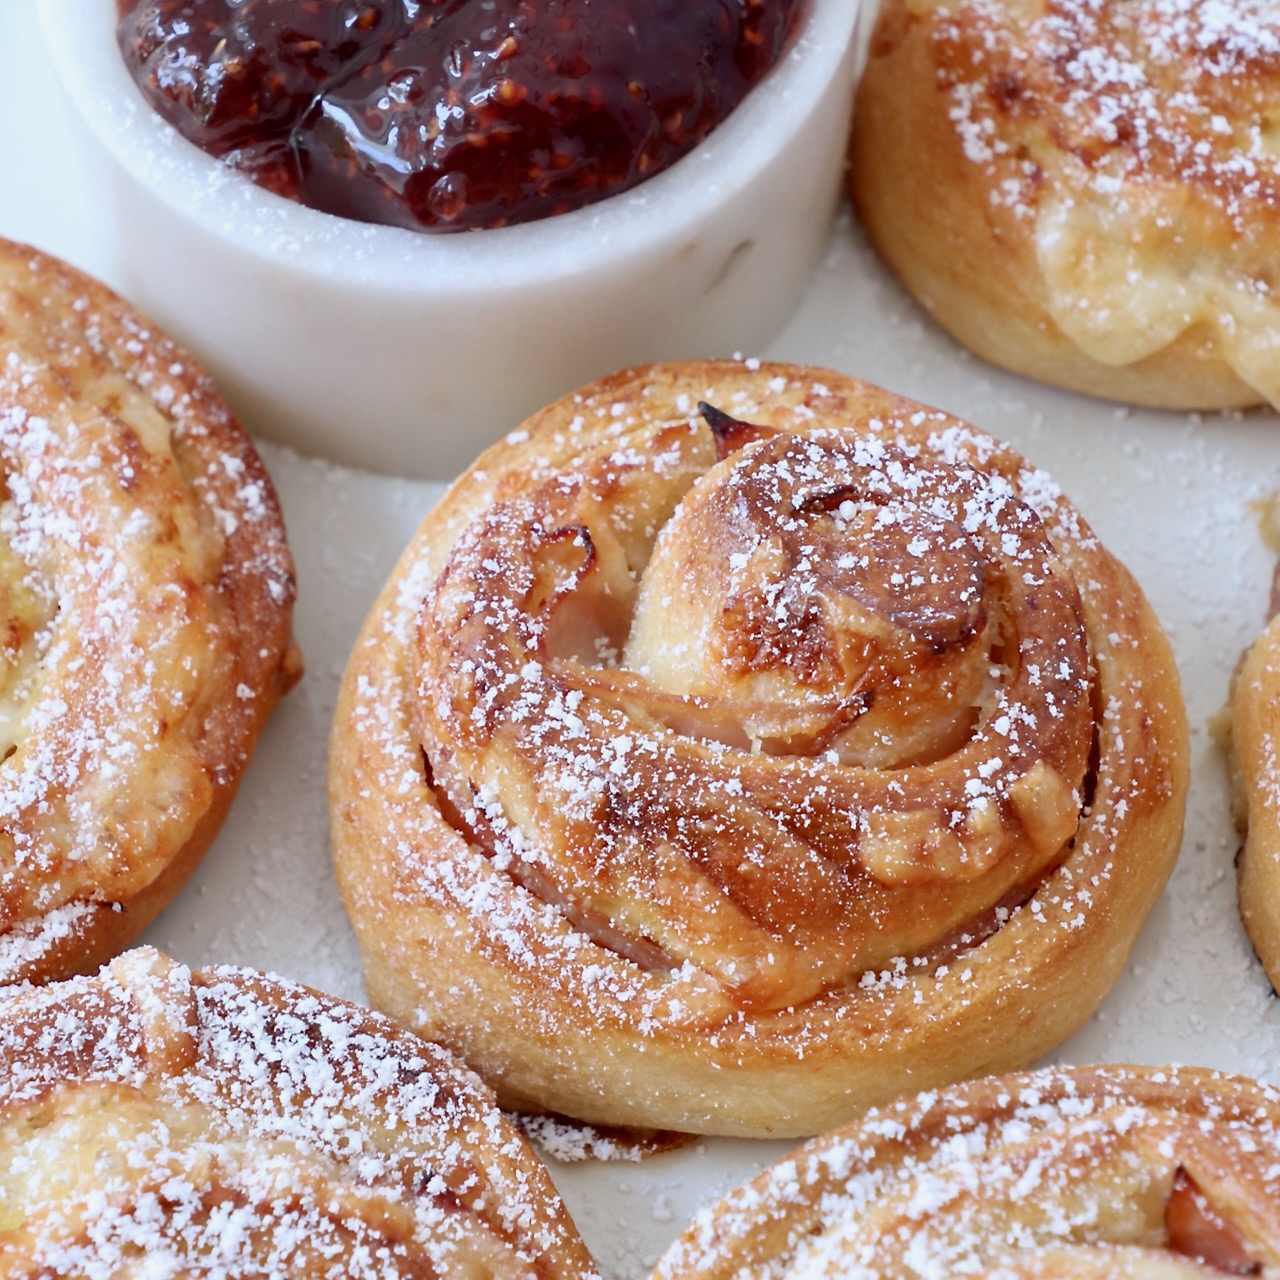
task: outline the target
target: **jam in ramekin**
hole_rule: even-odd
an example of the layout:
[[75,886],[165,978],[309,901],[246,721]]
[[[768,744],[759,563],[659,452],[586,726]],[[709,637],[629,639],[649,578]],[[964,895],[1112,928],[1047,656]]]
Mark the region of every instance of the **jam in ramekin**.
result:
[[564,213],[625,190],[671,165],[722,122],[779,57],[803,0],[122,0],[118,39],[127,64],[151,105],[190,140],[277,193],[344,217],[417,229],[445,230],[493,227]]

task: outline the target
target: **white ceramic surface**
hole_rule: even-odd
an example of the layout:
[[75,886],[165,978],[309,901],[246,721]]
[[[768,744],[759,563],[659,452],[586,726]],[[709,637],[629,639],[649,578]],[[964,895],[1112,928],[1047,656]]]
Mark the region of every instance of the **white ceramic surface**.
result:
[[670,169],[632,191],[563,217],[498,230],[437,236],[351,222],[275,198],[196,149],[150,111],[126,71],[114,42],[115,0],[39,0],[44,30],[99,167],[99,210],[112,219],[122,282],[130,296],[183,341],[214,371],[243,419],[255,430],[310,453],[385,472],[438,478],[450,475],[536,408],[605,370],[648,359],[721,355],[757,348],[776,334],[791,314],[823,249],[841,180],[852,80],[852,40],[859,0],[815,0],[782,62],[709,139]]
[[[1094,1019],[1053,1056],[1059,1061],[1178,1061],[1241,1071],[1280,1085],[1280,1007],[1244,939],[1236,911],[1232,862],[1238,844],[1228,816],[1225,771],[1206,724],[1222,703],[1236,657],[1261,626],[1274,557],[1263,547],[1249,502],[1280,486],[1280,418],[1271,413],[1209,417],[1130,411],[1035,385],[977,363],[932,327],[876,261],[847,217],[841,217],[799,310],[779,338],[756,354],[830,365],[955,411],[1011,442],[1057,478],[1108,544],[1137,574],[1170,633],[1182,673],[1192,728],[1192,787],[1181,863],[1143,932],[1123,978]],[[358,952],[330,874],[324,785],[326,737],[340,672],[364,614],[403,546],[441,487],[407,480],[380,479],[269,447],[264,452],[282,496],[301,581],[296,631],[307,657],[308,673],[269,724],[226,827],[189,886],[148,937],[190,964],[236,962],[268,968],[350,998],[362,999]],[[0,183],[0,235],[29,240],[121,285],[111,237],[102,223],[101,192],[75,158],[72,119],[51,87],[54,74],[39,37],[33,0],[5,0],[6,32],[0,43],[0,152],[19,179]],[[553,1165],[552,1172],[608,1280],[640,1280],[696,1209],[780,1154],[781,1144],[714,1141],[637,1165]]]

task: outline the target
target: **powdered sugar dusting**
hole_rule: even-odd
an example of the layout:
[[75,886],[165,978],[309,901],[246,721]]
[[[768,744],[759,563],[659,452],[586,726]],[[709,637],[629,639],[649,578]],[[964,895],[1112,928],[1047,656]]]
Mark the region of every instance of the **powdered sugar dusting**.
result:
[[637,1163],[656,1154],[686,1146],[691,1140],[688,1135],[671,1132],[646,1133],[642,1131],[598,1128],[558,1116],[514,1113],[511,1119],[545,1157],[563,1163],[592,1161]]
[[[1039,153],[1022,150],[1005,129],[1004,118],[1052,120],[1058,148],[1077,157],[1079,180],[1113,196],[1122,182],[1173,179],[1202,188],[1240,226],[1256,206],[1275,201],[1278,152],[1265,106],[1280,78],[1280,15],[1268,0],[1145,0],[1137,4],[1116,4],[1106,0],[1055,0],[1027,11],[991,0],[976,0],[946,7],[935,28],[943,82],[952,94],[951,116],[970,160],[1008,177],[993,186],[993,197],[1026,216],[1036,207],[1046,178]],[[961,45],[973,51],[969,62],[956,51]]]
[[[1168,403],[1245,403],[1250,393],[1280,404],[1275,345],[1280,313],[1271,278],[1280,209],[1280,152],[1276,132],[1280,87],[1280,14],[1269,0],[1205,3],[1200,0],[1054,0],[1030,5],[984,0],[949,0],[907,20],[911,5],[896,2],[881,16],[890,60],[905,23],[909,53],[869,79],[870,92],[922,102],[954,136],[958,176],[937,208],[953,207],[979,253],[1008,261],[993,296],[1017,294],[1005,336],[969,337],[988,357],[1066,385]],[[1164,389],[1154,369],[1133,368],[1164,352],[1172,369],[1186,358],[1189,371]],[[954,302],[931,298],[944,324],[962,334],[967,324],[958,293]],[[1059,335],[1075,345],[1084,359],[1049,354]],[[935,234],[948,237],[950,213],[939,213]],[[911,253],[884,237],[892,257]],[[1035,277],[1034,289],[1022,290],[1019,276]]]
[[[466,477],[425,525],[371,617],[346,678],[333,771],[338,872],[378,981],[373,996],[416,1028],[471,1053],[514,1098],[599,1123],[748,1132],[823,1124],[858,1107],[848,1064],[895,1052],[858,1034],[864,1018],[933,1037],[939,1001],[954,1019],[978,1017],[1009,963],[1029,963],[1030,949],[1087,946],[1104,918],[1136,925],[1175,852],[1165,806],[1182,788],[1178,712],[1161,691],[1170,674],[1140,598],[1048,478],[993,439],[946,416],[829,378],[756,363],[622,375],[565,402]],[[750,1083],[753,1063],[805,1079],[804,1119],[776,1116]],[[390,893],[413,925],[406,937],[387,932],[383,905]],[[1160,834],[1142,845],[1130,837],[1143,814]],[[1023,990],[1059,980],[1039,961]],[[404,617],[426,584],[415,633]],[[1104,907],[1136,890],[1136,906]],[[1112,875],[1119,849],[1131,874]],[[939,1054],[938,1072],[964,1070]],[[955,896],[919,891],[946,882]]]
[[0,246],[0,528],[6,661],[0,676],[0,937],[17,928],[6,955],[26,960],[8,976],[39,973],[42,955],[96,918],[89,905],[126,903],[153,881],[189,838],[219,790],[237,779],[262,718],[281,689],[293,590],[292,570],[273,493],[253,449],[200,372],[140,317],[97,285],[31,250]]
[[32,965],[48,954],[55,946],[75,937],[84,924],[98,912],[111,908],[88,902],[69,902],[53,909],[37,919],[22,922],[0,936],[0,984],[13,982]]
[[[878,263],[846,217],[794,325],[771,355],[820,361],[961,412],[1045,467],[1078,504],[1102,540],[1134,570],[1175,642],[1192,720],[1195,768],[1186,847],[1169,894],[1157,906],[1111,999],[1059,1054],[1067,1061],[1191,1060],[1275,1079],[1280,1010],[1237,922],[1232,861],[1238,846],[1225,805],[1224,770],[1202,724],[1221,704],[1236,656],[1256,636],[1274,557],[1262,544],[1246,502],[1274,488],[1274,422],[1260,416],[1173,416],[1059,395],[979,365],[930,325]],[[353,997],[360,991],[358,950],[329,875],[323,784],[326,733],[339,678],[364,615],[424,515],[442,497],[441,487],[343,470],[267,445],[263,452],[281,493],[299,561],[299,630],[309,658],[308,677],[280,709],[214,852],[151,935],[176,954],[204,964],[235,956]],[[604,1273],[619,1280],[641,1280],[695,1210],[785,1154],[792,1144],[706,1140],[687,1150],[632,1166],[553,1165],[553,1173]]]
[[1086,1274],[1117,1274],[1131,1247],[1134,1262],[1222,1259],[1223,1245],[1194,1234],[1183,1205],[1176,1220],[1168,1215],[1183,1164],[1192,1165],[1211,1204],[1241,1236],[1248,1258],[1271,1257],[1271,1224],[1231,1208],[1246,1187],[1259,1206],[1273,1201],[1280,1181],[1280,1094],[1247,1081],[1194,1071],[1100,1068],[1012,1077],[904,1100],[827,1139],[813,1142],[701,1215],[661,1263],[656,1274],[667,1279],[681,1275],[854,1278],[1040,1274],[1062,1250]]
[[[539,1167],[478,1082],[443,1054],[359,1009],[238,969],[194,975],[152,953],[130,953],[102,976],[0,1000],[0,1059],[23,1064],[0,1088],[8,1122],[0,1131],[12,1159],[0,1182],[0,1216],[12,1231],[0,1245],[0,1257],[27,1258],[36,1268],[106,1280],[145,1264],[146,1275],[186,1274],[306,1276],[375,1280],[424,1275],[591,1275]],[[88,1165],[67,1164],[60,1153],[110,1134],[110,1146]],[[56,1099],[40,1128],[24,1128],[23,1105],[41,1106]]]

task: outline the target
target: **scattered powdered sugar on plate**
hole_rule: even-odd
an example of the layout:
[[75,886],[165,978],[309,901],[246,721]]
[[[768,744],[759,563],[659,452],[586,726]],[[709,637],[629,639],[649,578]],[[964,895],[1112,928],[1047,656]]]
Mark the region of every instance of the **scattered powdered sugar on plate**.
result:
[[568,1163],[589,1161],[637,1163],[660,1153],[688,1146],[693,1140],[689,1135],[660,1131],[648,1132],[604,1129],[560,1116],[531,1114],[513,1116],[517,1126],[542,1154],[553,1161]]

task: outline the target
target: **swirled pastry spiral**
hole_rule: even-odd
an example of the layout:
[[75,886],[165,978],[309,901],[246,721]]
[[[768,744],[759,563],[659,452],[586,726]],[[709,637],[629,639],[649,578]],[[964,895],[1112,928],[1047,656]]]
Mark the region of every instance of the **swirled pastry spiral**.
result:
[[[1235,792],[1237,822],[1246,840],[1238,862],[1238,883],[1242,919],[1273,988],[1280,990],[1280,565],[1276,568],[1267,627],[1244,656],[1233,680],[1230,704],[1229,753]],[[1280,550],[1280,493],[1272,498],[1264,515],[1270,541]]]
[[654,1280],[723,1280],[751,1275],[786,1280],[868,1280],[976,1276],[997,1280],[1119,1280],[1208,1280],[1226,1275],[1280,1276],[1280,1093],[1252,1081],[1196,1069],[1090,1067],[987,1079],[898,1102],[833,1135],[815,1140],[700,1215],[660,1262]]
[[546,1280],[595,1274],[543,1168],[495,1106],[489,1090],[447,1054],[362,1009],[245,969],[191,971],[147,948],[121,955],[97,976],[0,994],[0,1272],[10,1280],[146,1280],[162,1276],[308,1280]]
[[254,742],[278,696],[298,675],[299,661],[289,635],[295,579],[274,491],[252,444],[190,358],[102,285],[31,249],[0,241],[0,980],[40,980],[92,969],[133,940],[177,892],[213,838],[227,810]]
[[1217,408],[1280,401],[1280,314],[1274,266],[1280,241],[1280,9],[1269,0],[887,0],[882,6],[855,115],[852,178],[855,201],[873,242],[912,293],[953,336],[989,361],[1052,384],[1122,400],[1170,408]]
[[332,827],[339,880],[361,943],[373,1002],[473,1061],[509,1104],[606,1124],[740,1134],[814,1133],[906,1088],[1030,1060],[1077,1027],[1114,979],[1178,849],[1185,789],[1185,724],[1170,651],[1140,591],[1048,479],[1008,448],[952,418],[826,370],[719,363],[643,367],[601,381],[547,409],[478,461],[425,522],[369,616],[344,679],[331,747]]

